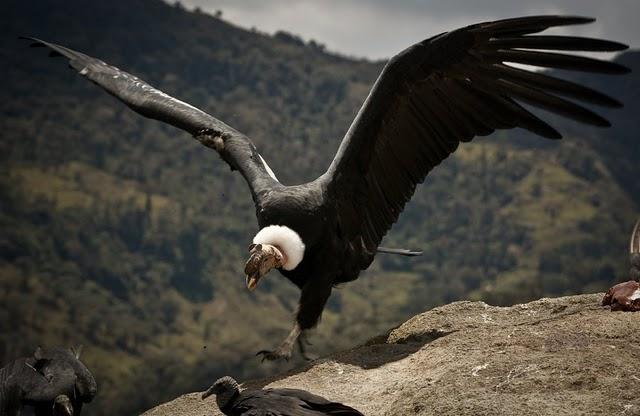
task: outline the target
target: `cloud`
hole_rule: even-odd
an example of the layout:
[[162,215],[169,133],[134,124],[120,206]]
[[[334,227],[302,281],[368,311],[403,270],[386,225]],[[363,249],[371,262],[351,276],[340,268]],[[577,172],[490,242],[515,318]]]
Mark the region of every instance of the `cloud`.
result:
[[599,20],[594,24],[566,29],[561,32],[584,36],[601,37],[628,43],[634,47],[640,47],[640,25],[636,24],[640,12],[640,0],[614,0],[607,2],[600,0],[542,0],[523,2],[508,0],[485,0],[479,1],[457,0],[440,1],[428,0],[408,0],[391,2],[382,0],[181,0],[186,7],[198,7],[211,13],[221,9],[224,19],[243,27],[253,27],[270,33],[283,30],[323,43],[331,50],[350,55],[376,59],[389,57],[411,44],[439,33],[481,21],[535,14],[569,14],[595,17]]

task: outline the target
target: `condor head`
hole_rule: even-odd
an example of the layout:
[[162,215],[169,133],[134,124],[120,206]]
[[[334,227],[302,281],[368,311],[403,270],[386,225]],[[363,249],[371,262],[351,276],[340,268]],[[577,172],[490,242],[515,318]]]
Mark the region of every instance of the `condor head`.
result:
[[273,245],[267,244],[251,244],[249,247],[250,256],[245,266],[246,284],[248,289],[253,290],[257,285],[261,278],[274,268],[281,268],[286,262],[286,257],[282,250]]
[[281,268],[285,270],[293,270],[302,262],[305,251],[305,245],[300,236],[297,232],[285,225],[271,225],[261,229],[253,238],[253,243],[249,247],[250,256],[245,266],[246,282],[247,286],[250,290],[255,288],[261,278],[274,268]]

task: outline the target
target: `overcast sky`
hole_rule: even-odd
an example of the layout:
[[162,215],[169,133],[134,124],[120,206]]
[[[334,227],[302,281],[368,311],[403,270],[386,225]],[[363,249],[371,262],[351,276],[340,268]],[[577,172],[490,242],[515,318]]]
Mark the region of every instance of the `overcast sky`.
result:
[[313,39],[326,45],[330,50],[353,56],[372,58],[387,58],[411,44],[441,32],[480,21],[534,14],[551,14],[560,13],[596,17],[599,21],[588,26],[570,29],[570,33],[585,36],[603,37],[627,43],[636,48],[640,47],[640,0],[444,0],[400,0],[396,1],[376,0],[179,0],[188,8],[198,7],[211,13],[221,9],[224,19],[242,27],[255,27],[263,32],[273,33],[278,30],[285,30],[301,36],[305,40]]
[[401,0],[397,1],[375,0],[181,0],[182,4],[190,8],[197,6],[210,13],[221,10],[225,19],[239,26],[249,28],[253,26],[262,31],[272,33],[278,30],[285,30],[299,35],[306,40],[313,39],[326,45],[328,49],[352,56],[372,58],[387,58],[411,44],[435,34],[480,21],[534,14],[560,13],[596,17],[598,22],[582,27],[570,28],[570,33],[585,36],[603,37],[626,43],[636,48],[640,47],[640,0],[530,0],[526,1],[510,0]]

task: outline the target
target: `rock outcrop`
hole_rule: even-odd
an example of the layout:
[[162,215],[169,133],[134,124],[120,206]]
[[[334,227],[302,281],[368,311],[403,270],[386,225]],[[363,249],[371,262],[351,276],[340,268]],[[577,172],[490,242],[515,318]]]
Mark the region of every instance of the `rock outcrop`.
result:
[[[367,415],[470,415],[640,415],[640,313],[614,312],[600,305],[602,293],[541,300],[510,307],[494,307],[481,302],[457,302],[417,315],[385,335],[374,338],[364,345],[313,362],[306,367],[270,379],[245,383],[252,387],[289,387],[302,388],[357,408]],[[144,416],[187,416],[220,415],[213,400],[201,401],[199,393],[191,393],[147,411]]]

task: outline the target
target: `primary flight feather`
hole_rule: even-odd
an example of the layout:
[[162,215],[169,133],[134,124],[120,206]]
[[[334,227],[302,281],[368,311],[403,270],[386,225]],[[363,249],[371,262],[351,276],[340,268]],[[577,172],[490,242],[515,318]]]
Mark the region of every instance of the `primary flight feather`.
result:
[[546,138],[558,139],[562,136],[551,126],[520,104],[525,103],[580,122],[600,127],[610,126],[608,121],[579,102],[617,108],[622,104],[603,93],[569,81],[510,65],[511,63],[607,74],[624,74],[628,69],[616,63],[553,51],[620,51],[628,47],[616,42],[578,37],[534,35],[551,27],[590,23],[595,19],[569,16],[531,16],[477,24],[441,34],[413,45],[395,56],[387,63],[343,140],[328,170],[316,180],[302,185],[286,186],[280,183],[254,145],[246,136],[201,110],[161,92],[134,76],[92,57],[55,44],[32,38],[33,46],[47,46],[56,55],[66,56],[73,68],[142,115],[168,123],[189,132],[205,146],[215,149],[232,170],[239,170],[248,184],[254,201],[260,232],[253,238],[245,271],[248,288],[254,288],[265,274],[275,267],[302,290],[293,330],[274,351],[260,351],[264,359],[289,358],[301,334],[317,324],[334,285],[356,279],[361,271],[369,266],[378,251],[409,255],[420,254],[407,250],[381,248],[379,244],[427,174],[458,148],[459,144],[501,129],[523,128]]

